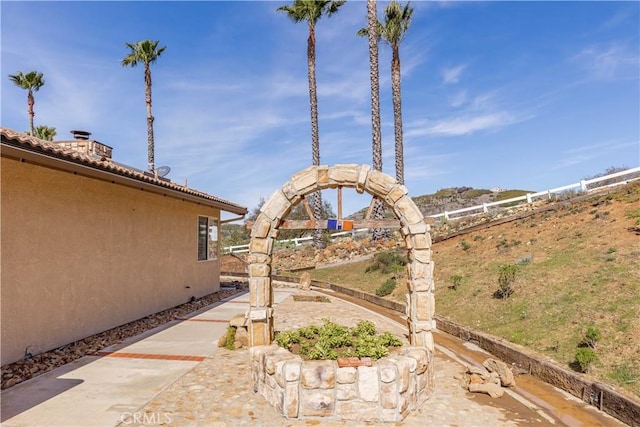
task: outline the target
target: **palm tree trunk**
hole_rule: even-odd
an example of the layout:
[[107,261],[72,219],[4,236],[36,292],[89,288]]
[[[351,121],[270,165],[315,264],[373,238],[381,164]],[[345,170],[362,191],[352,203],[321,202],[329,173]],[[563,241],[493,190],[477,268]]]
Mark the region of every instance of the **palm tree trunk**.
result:
[[[379,87],[378,39],[378,30],[377,7],[376,0],[367,0],[367,11],[370,69],[371,91],[372,136],[372,144],[373,166],[375,170],[382,171],[382,153],[380,108]],[[384,203],[380,200],[376,198],[373,214],[375,219],[380,219],[384,218]],[[372,237],[374,241],[385,239],[387,236],[386,230],[377,228],[373,230]]]
[[35,102],[34,100],[33,93],[31,89],[29,89],[28,92],[27,101],[28,105],[29,127],[29,133],[32,137],[34,134],[34,118],[35,114],[33,108]]
[[393,51],[391,68],[392,88],[392,93],[394,116],[395,155],[395,159],[396,179],[399,183],[404,185],[404,165],[403,142],[402,116],[401,101],[401,76],[399,52],[399,48],[394,46]]
[[[319,132],[318,127],[318,113],[317,90],[315,63],[315,28],[313,23],[309,21],[309,33],[307,50],[308,62],[308,76],[310,101],[311,123],[312,155],[312,159],[313,165],[320,166]],[[322,201],[321,192],[317,191],[312,198],[314,216],[317,222],[322,217]],[[322,239],[322,230],[317,228],[317,223],[314,232],[314,246],[318,248],[324,247],[324,243]]]
[[371,96],[372,132],[372,142],[373,164],[374,170],[382,171],[382,150],[380,116],[379,83],[379,73],[378,56],[377,11],[376,0],[367,0],[369,52],[370,64]]
[[145,64],[145,99],[147,111],[147,121],[148,143],[148,170],[153,173],[155,169],[154,152],[154,139],[153,126],[154,118],[152,114],[152,84],[150,68],[148,64]]

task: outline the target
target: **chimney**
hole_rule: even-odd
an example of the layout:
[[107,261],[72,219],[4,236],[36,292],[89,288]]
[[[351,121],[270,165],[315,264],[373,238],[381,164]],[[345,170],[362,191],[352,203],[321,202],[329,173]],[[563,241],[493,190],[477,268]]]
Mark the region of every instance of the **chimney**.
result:
[[102,160],[111,160],[112,156],[112,147],[106,145],[94,140],[90,140],[91,132],[80,130],[71,130],[70,132],[73,136],[75,140],[67,141],[55,141],[55,143],[67,149],[69,149],[92,156],[94,158]]
[[70,132],[73,136],[75,140],[88,140],[91,135],[91,133],[86,131],[80,130],[71,130]]

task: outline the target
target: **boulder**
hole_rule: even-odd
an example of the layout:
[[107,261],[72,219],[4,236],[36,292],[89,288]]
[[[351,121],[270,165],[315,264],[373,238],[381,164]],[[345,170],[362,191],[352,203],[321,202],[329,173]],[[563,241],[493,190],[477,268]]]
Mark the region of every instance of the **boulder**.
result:
[[471,392],[483,393],[487,394],[493,398],[502,397],[505,391],[497,384],[491,383],[480,383],[482,384],[474,383],[470,383],[468,389]]
[[311,277],[309,273],[307,272],[303,272],[300,277],[299,286],[300,290],[310,290],[311,282]]
[[506,363],[490,358],[484,361],[483,365],[488,371],[497,373],[500,379],[501,385],[505,387],[512,387],[516,386],[514,377],[512,372]]

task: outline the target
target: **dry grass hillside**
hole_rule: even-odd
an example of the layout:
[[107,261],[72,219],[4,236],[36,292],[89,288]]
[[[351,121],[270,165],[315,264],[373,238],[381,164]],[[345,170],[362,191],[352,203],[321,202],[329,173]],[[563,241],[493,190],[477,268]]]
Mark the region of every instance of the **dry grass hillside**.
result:
[[[570,201],[545,205],[546,209],[509,223],[493,226],[441,241],[433,245],[433,257],[435,261],[436,309],[438,315],[530,348],[568,367],[575,361],[576,352],[589,328],[598,331],[600,336],[595,345],[596,360],[590,364],[587,375],[612,385],[640,399],[640,209],[640,183],[636,182],[608,194],[597,195],[582,201]],[[389,278],[396,277],[398,284],[404,283],[402,269],[388,273],[364,271],[373,263],[371,259],[310,271],[314,278],[360,289],[373,293]],[[333,245],[322,253],[309,249],[279,251],[274,256],[274,265],[315,265],[335,259],[349,259],[365,252],[390,250],[395,244],[402,254],[402,247],[394,242],[376,248],[366,240],[362,242],[344,242]],[[516,270],[509,298],[496,298],[495,293],[499,288],[500,270],[506,267]],[[404,303],[405,286],[399,285],[388,297]]]

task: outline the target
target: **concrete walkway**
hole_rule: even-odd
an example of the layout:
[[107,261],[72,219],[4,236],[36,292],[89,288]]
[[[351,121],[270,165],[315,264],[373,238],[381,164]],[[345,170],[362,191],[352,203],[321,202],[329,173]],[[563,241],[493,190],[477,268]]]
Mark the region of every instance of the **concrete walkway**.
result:
[[[232,351],[216,347],[234,314],[244,314],[249,306],[249,293],[242,293],[207,307],[182,320],[174,321],[101,351],[98,355],[84,357],[75,362],[15,386],[2,392],[1,415],[2,426],[125,426],[129,425],[202,426],[227,427],[248,426],[354,426],[353,422],[284,419],[252,389],[248,349]],[[440,351],[435,355],[436,391],[428,402],[404,420],[403,426],[543,426],[563,423],[510,396],[492,400],[486,396],[468,394],[460,387],[454,377],[463,371],[463,367]],[[364,319],[373,320],[379,332],[389,331],[399,336],[406,332],[402,326],[373,312],[333,297],[331,303],[295,302],[291,295],[299,291],[293,288],[275,288],[275,329],[290,329],[326,318],[350,326]],[[621,425],[611,418],[611,425]]]

